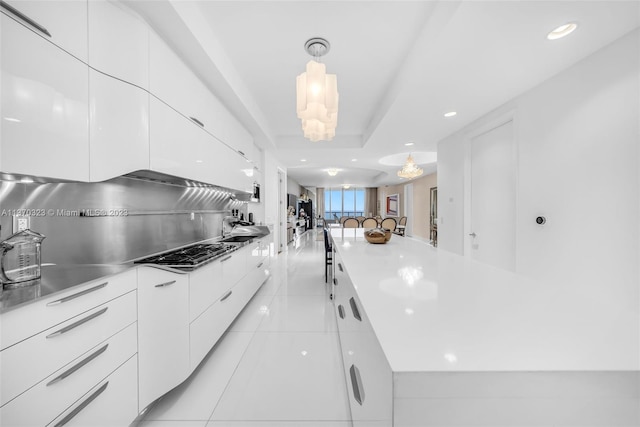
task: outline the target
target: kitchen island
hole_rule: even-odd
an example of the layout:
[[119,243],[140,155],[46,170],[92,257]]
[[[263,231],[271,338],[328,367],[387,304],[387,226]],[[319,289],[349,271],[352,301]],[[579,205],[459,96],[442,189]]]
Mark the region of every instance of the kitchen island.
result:
[[637,312],[625,311],[601,299],[577,293],[575,286],[559,283],[542,282],[476,262],[432,247],[419,240],[394,236],[387,244],[375,245],[365,241],[362,229],[331,229],[335,258],[335,303],[354,425],[563,425],[636,425],[640,423],[638,331],[639,317]]

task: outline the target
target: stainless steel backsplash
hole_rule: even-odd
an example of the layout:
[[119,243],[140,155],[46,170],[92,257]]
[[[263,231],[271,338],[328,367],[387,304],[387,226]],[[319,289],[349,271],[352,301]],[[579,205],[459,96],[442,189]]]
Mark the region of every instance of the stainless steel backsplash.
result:
[[223,189],[208,187],[185,186],[168,183],[153,182],[129,177],[121,177],[98,183],[65,182],[61,183],[23,183],[19,181],[0,180],[0,241],[5,239],[13,233],[13,214],[25,210],[30,216],[30,228],[47,236],[42,245],[42,262],[61,264],[100,264],[119,263],[150,254],[221,235],[223,218],[231,214],[231,209],[238,209],[246,215],[247,207],[245,203],[232,200],[230,193]]

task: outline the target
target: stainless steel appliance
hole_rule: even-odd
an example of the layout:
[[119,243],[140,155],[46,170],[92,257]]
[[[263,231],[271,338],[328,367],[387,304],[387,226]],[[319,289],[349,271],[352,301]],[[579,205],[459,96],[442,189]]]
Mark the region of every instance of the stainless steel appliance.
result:
[[237,248],[236,246],[222,243],[212,243],[210,244],[196,244],[140,259],[135,261],[135,263],[157,264],[175,268],[186,269],[194,269],[214,260],[225,254],[233,251]]
[[46,236],[31,230],[27,229],[14,234],[0,243],[0,284],[7,287],[27,285],[32,281],[41,277],[41,243]]

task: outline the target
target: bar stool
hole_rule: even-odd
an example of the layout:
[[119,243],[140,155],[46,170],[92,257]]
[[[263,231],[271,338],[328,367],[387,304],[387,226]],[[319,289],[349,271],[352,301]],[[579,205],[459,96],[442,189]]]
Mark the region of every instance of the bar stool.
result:
[[324,228],[323,231],[324,235],[325,255],[325,283],[327,283],[328,279],[328,270],[330,265],[332,265],[332,246],[329,241],[327,228]]

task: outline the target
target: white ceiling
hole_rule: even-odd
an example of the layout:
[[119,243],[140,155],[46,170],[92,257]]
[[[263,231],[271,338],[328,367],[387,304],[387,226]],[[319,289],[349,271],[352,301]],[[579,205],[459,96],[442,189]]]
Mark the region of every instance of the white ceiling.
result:
[[[417,152],[436,151],[438,141],[594,52],[640,25],[640,3],[636,1],[398,1],[188,1],[138,1],[130,2],[174,47],[254,135],[258,145],[272,150],[288,169],[288,175],[305,187],[316,187],[341,185],[370,186],[398,183],[397,167],[380,163],[381,157],[409,153],[406,141],[416,142],[411,150]],[[295,79],[310,58],[302,46],[310,37],[325,37],[331,44],[331,50],[323,59],[329,73],[337,73],[340,101],[337,134],[332,142],[312,142],[304,140],[295,109]],[[546,40],[546,33],[569,20],[579,22],[579,28],[568,37],[555,41]],[[325,170],[331,167],[342,169],[336,177],[329,177]],[[435,171],[436,164],[422,164],[427,173]],[[443,114],[453,109],[459,114],[452,118],[444,118]]]

